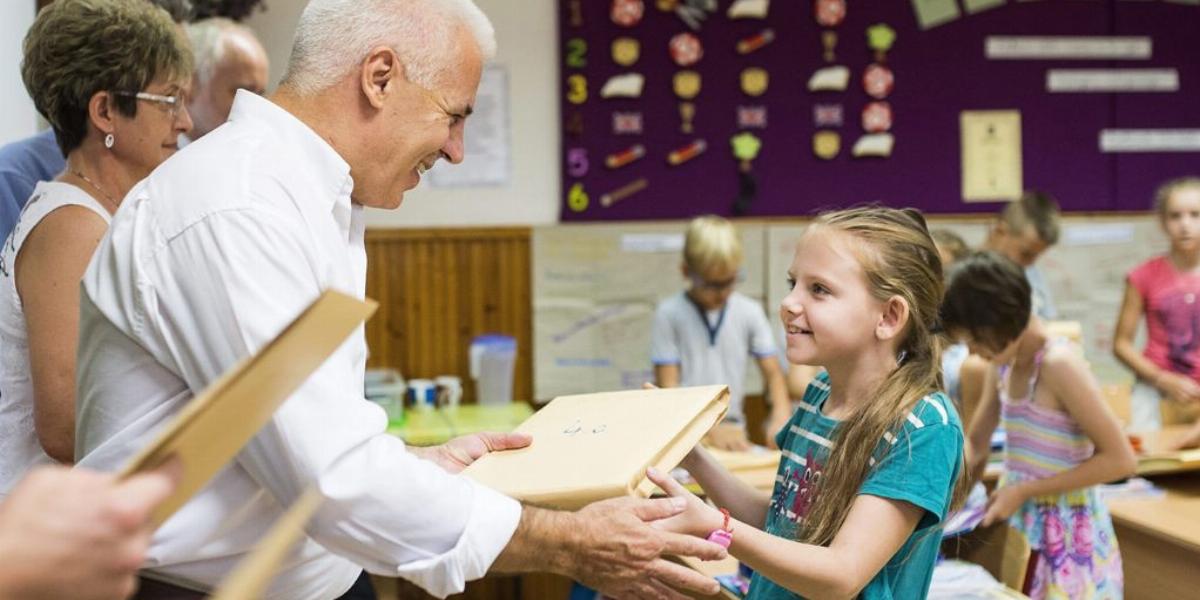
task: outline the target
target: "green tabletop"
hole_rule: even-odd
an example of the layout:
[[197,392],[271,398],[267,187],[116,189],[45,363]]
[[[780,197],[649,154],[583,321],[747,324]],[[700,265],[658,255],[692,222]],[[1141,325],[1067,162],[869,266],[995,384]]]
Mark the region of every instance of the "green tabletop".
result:
[[417,410],[406,407],[404,423],[390,425],[388,431],[412,445],[423,446],[440,444],[458,436],[483,431],[494,431],[509,432],[527,419],[534,411],[527,402],[513,402],[508,404],[495,406],[487,405],[463,405],[432,410]]

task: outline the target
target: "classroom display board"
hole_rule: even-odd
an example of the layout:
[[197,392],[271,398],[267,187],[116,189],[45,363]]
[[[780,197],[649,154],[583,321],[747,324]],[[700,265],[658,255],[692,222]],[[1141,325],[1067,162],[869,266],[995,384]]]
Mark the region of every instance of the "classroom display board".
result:
[[[656,301],[682,291],[686,283],[680,273],[683,222],[646,224],[583,224],[536,228],[533,237],[535,397],[543,400],[566,394],[636,388],[654,379],[650,359],[650,330]],[[1054,298],[1059,319],[1081,322],[1087,359],[1102,383],[1128,382],[1132,375],[1111,356],[1112,335],[1129,269],[1166,250],[1166,242],[1153,215],[1143,214],[1114,217],[1065,217],[1060,241],[1038,261]],[[787,292],[787,270],[805,223],[738,222],[746,252],[745,279],[736,290],[761,302],[782,343],[782,327],[778,325],[778,306]],[[943,228],[958,232],[970,246],[978,247],[984,240],[989,222],[984,218],[934,218],[929,221],[932,229]],[[756,368],[748,364],[747,394],[761,393],[761,382]]]
[[[938,213],[995,212],[995,202],[964,203],[964,167],[987,183],[988,177],[1015,178],[1015,186],[1050,191],[1067,211],[1146,210],[1160,181],[1197,171],[1200,143],[1200,62],[1196,61],[1195,33],[1200,22],[1200,0],[996,1],[992,0],[559,0],[562,131],[562,222],[686,218],[697,214],[803,216],[819,208],[875,201]],[[1005,111],[1015,128],[1016,172],[997,163],[1002,155],[988,150],[987,136],[1010,131],[988,125],[964,133],[962,111]]]
[[[657,302],[671,295],[681,293],[687,283],[682,273],[683,222],[586,226],[554,226],[535,228],[532,239],[534,308],[534,398],[545,401],[561,395],[636,388],[655,379],[649,355],[651,326]],[[745,253],[745,277],[737,290],[762,303],[764,299],[765,230],[761,224],[738,224]],[[747,393],[756,393],[762,388],[757,369],[749,369],[746,385]]]

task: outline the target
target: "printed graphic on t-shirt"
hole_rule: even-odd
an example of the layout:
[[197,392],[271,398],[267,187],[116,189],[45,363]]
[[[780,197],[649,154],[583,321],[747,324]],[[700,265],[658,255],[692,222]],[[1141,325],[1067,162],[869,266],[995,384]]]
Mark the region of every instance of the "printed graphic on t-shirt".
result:
[[810,445],[802,461],[789,460],[783,471],[777,493],[773,494],[769,508],[777,525],[789,529],[789,534],[793,536],[798,528],[804,521],[817,500],[822,486],[826,456],[816,452],[814,446]]
[[1194,372],[1196,353],[1200,345],[1200,306],[1196,302],[1197,298],[1195,293],[1189,291],[1165,294],[1161,297],[1154,311],[1155,318],[1159,319],[1168,335],[1168,358],[1171,370],[1178,373],[1190,374]]

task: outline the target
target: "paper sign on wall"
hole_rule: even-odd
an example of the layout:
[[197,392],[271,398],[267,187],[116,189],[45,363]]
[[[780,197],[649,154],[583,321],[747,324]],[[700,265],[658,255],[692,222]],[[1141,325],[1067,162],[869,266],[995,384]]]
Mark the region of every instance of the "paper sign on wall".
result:
[[509,185],[511,178],[511,139],[509,119],[509,95],[507,71],[503,66],[491,65],[483,70],[469,123],[469,135],[465,136],[464,160],[460,165],[452,165],[442,160],[428,175],[429,183],[436,187],[484,187]]
[[957,2],[953,0],[912,0],[913,8],[919,25],[922,30],[928,29],[958,19],[961,14]]
[[1180,84],[1178,71],[1173,68],[1161,68],[1157,69],[1051,69],[1046,72],[1046,90],[1052,93],[1078,92],[1083,93],[1142,92],[1177,92]]
[[1135,152],[1200,152],[1200,129],[1106,129],[1101,131],[1099,144],[1101,152],[1110,153]]
[[964,0],[964,8],[968,14],[974,14],[1000,6],[1004,4],[1006,0]]
[[963,111],[960,116],[962,191],[963,201],[974,202],[1017,199],[1023,191],[1021,132],[1021,112],[1014,110],[1000,111]]
[[992,35],[985,38],[985,57],[992,60],[1143,60],[1151,58],[1153,49],[1152,39],[1145,36],[1014,36]]

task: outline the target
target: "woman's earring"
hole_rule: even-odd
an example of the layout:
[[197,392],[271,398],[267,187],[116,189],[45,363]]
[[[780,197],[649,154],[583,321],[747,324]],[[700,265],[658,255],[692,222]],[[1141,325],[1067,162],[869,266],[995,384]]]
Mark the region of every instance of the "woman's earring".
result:
[[113,133],[107,133],[104,139],[104,144],[106,148],[110,149],[113,147],[115,140]]

